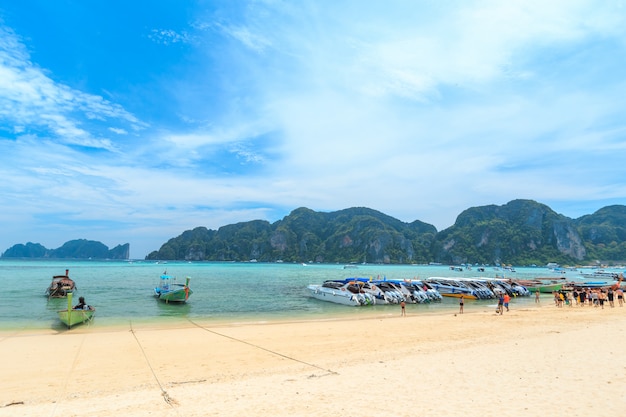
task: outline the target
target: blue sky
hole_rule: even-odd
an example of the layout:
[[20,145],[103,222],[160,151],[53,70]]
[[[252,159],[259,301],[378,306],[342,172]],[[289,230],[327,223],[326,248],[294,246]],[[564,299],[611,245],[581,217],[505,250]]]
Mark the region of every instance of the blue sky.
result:
[[110,247],[130,242],[132,258],[141,258],[184,231],[201,225],[210,228],[257,219],[277,221],[299,206],[326,212],[359,206],[371,207],[406,222],[421,220],[442,230],[452,225],[462,211],[472,206],[500,205],[519,198],[536,200],[574,219],[612,204],[626,204],[626,5],[624,1],[380,1],[177,1],[173,0],[117,1],[22,0],[0,2],[0,253],[16,243],[35,242],[54,249],[71,239],[99,240]]

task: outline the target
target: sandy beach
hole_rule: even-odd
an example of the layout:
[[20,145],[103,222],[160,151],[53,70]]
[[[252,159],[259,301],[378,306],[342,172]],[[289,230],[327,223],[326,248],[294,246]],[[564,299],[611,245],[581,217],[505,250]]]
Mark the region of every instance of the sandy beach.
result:
[[410,416],[597,415],[601,413],[620,413],[625,407],[626,366],[623,360],[626,343],[626,307],[558,307],[544,299],[539,307],[513,308],[500,317],[489,307],[466,307],[466,313],[414,314],[407,305],[407,317],[401,317],[399,308],[377,316],[310,321],[217,325],[208,321],[188,321],[176,326],[158,327],[148,325],[102,328],[95,324],[61,332],[24,330],[0,333],[0,353],[4,361],[0,394],[0,416],[225,416],[236,415],[261,416]]

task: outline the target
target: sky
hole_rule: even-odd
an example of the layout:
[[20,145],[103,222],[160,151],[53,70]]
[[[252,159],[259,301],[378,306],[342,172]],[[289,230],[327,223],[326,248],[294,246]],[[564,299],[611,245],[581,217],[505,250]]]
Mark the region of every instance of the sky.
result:
[[514,199],[532,199],[574,219],[612,204],[626,204],[626,2],[619,0],[455,1],[407,0],[363,1],[349,0],[187,0],[54,0],[0,1],[0,253],[16,244],[37,243],[54,250],[73,238],[100,241],[110,248],[129,242],[131,259],[141,259],[184,231],[200,226],[215,230],[229,224],[257,220],[278,221],[300,206],[326,213],[352,207],[369,207],[406,222],[420,220],[442,230],[453,225],[458,215],[470,207],[505,204]]

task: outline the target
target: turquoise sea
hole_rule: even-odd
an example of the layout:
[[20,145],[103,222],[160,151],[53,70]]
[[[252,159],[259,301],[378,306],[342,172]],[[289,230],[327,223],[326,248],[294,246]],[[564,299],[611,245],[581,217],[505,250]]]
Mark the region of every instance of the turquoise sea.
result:
[[[328,279],[342,279],[355,276],[394,279],[426,278],[430,276],[468,277],[504,275],[511,278],[560,277],[564,276],[546,268],[516,268],[514,273],[487,267],[483,273],[473,270],[453,271],[447,266],[373,265],[361,265],[348,269],[336,264],[238,263],[117,261],[17,260],[0,260],[0,273],[6,283],[0,310],[0,329],[64,329],[55,312],[68,306],[65,299],[48,299],[44,293],[54,275],[63,275],[66,268],[77,286],[73,304],[80,295],[98,310],[92,326],[116,325],[131,322],[163,322],[192,319],[213,320],[217,323],[234,323],[290,320],[323,319],[347,315],[354,316],[366,314],[397,314],[398,306],[386,305],[351,307],[320,301],[308,297],[306,285],[319,284]],[[191,277],[192,295],[187,303],[179,305],[160,302],[153,297],[153,290],[165,270],[183,284],[186,276]],[[441,303],[407,305],[407,312],[414,314],[443,312],[458,309],[457,300],[445,298]],[[486,300],[466,302],[466,313],[475,308],[485,309],[496,301]],[[534,304],[531,296],[513,300],[512,305]],[[568,271],[568,280],[580,279],[580,272]]]

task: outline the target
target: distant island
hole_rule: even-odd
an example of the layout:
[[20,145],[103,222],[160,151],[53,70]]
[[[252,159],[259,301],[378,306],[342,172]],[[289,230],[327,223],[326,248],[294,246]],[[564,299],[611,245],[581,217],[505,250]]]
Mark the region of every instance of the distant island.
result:
[[438,263],[452,265],[468,264],[546,265],[551,262],[563,265],[582,265],[623,264],[626,260],[626,205],[616,205],[605,207],[592,214],[572,219],[557,213],[547,206],[534,201],[518,199],[501,206],[493,205],[469,208],[458,216],[454,225],[440,232],[434,226],[420,221],[406,223],[375,210],[363,207],[350,208],[333,212],[318,212],[302,207],[275,223],[258,220],[227,225],[215,230],[199,227],[187,231],[163,244],[160,249],[149,254],[146,260],[231,261],[284,262],[417,264]]
[[112,249],[100,242],[83,239],[72,240],[67,242],[57,249],[48,249],[40,244],[36,243],[17,244],[6,250],[0,257],[1,258],[37,258],[60,259],[98,259],[125,260],[129,259],[129,243],[119,245]]

